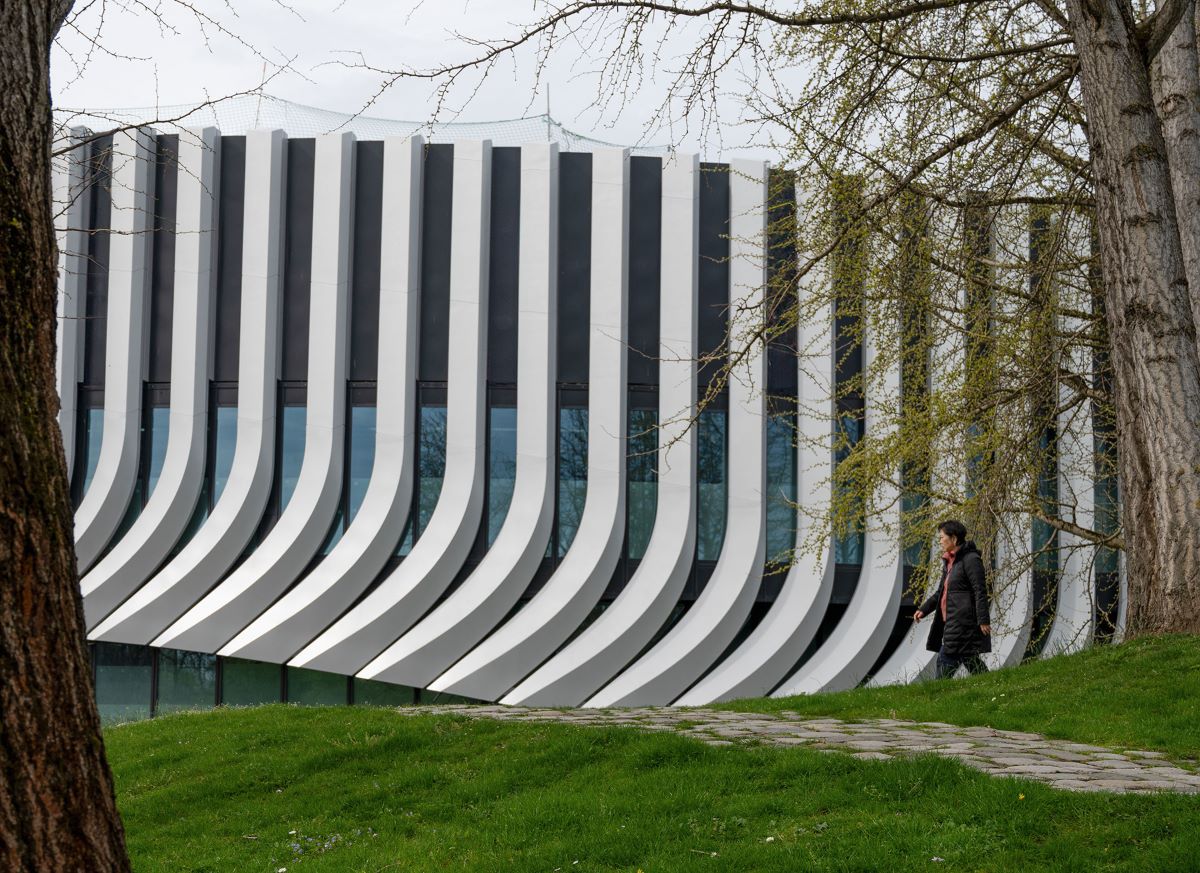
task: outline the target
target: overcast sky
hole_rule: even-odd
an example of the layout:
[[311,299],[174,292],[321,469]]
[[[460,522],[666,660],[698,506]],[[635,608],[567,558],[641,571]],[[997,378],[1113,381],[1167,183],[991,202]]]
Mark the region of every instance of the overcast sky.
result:
[[[198,5],[235,35],[224,35],[211,27],[204,29],[182,8],[163,2],[169,28],[160,26],[144,12],[134,14],[108,2],[100,35],[101,50],[91,50],[88,38],[97,28],[101,6],[93,5],[73,30],[65,29],[53,57],[52,71],[55,105],[76,109],[124,108],[189,103],[251,89],[261,80],[265,66],[268,76],[288,59],[293,69],[278,73],[265,90],[274,96],[326,109],[356,112],[379,90],[380,77],[348,66],[359,53],[370,64],[386,68],[402,65],[426,67],[467,56],[470,50],[453,36],[455,30],[480,38],[514,33],[535,15],[533,0],[291,0],[289,7],[267,0],[243,0],[232,5],[237,15],[222,3],[198,0]],[[661,68],[619,106],[602,113],[589,108],[598,95],[595,69],[602,59],[577,42],[567,42],[554,53],[541,86],[534,82],[534,53],[526,50],[494,70],[471,100],[463,88],[452,99],[456,113],[445,113],[442,120],[487,121],[544,113],[549,85],[552,116],[574,132],[622,144],[667,145],[702,152],[709,158],[773,157],[763,132],[741,123],[741,103],[732,95],[721,99],[718,124],[702,142],[695,118],[686,132],[680,123],[648,133],[644,130],[667,89],[666,68]],[[387,90],[365,114],[387,118],[426,120],[432,111],[431,88],[427,83],[405,82]],[[665,67],[689,43],[687,28],[669,46]],[[745,85],[735,70],[724,82],[733,91]],[[76,72],[84,58],[89,58],[81,75]]]

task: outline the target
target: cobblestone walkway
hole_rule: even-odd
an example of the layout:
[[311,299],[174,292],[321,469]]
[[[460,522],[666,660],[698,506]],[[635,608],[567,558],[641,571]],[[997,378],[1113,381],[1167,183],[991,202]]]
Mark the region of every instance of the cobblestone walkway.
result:
[[1128,793],[1164,791],[1193,794],[1200,793],[1200,772],[1170,761],[1160,752],[1137,750],[1116,751],[1099,746],[1050,739],[1037,734],[980,727],[964,727],[941,723],[878,719],[851,722],[830,718],[806,719],[791,711],[773,715],[700,709],[645,708],[559,710],[501,706],[435,705],[399,708],[402,715],[444,714],[515,721],[552,721],[577,725],[628,726],[647,731],[673,731],[712,745],[759,744],[806,747],[822,751],[848,753],[859,759],[886,760],[899,755],[930,753],[950,757],[991,775],[1029,778],[1065,790]]

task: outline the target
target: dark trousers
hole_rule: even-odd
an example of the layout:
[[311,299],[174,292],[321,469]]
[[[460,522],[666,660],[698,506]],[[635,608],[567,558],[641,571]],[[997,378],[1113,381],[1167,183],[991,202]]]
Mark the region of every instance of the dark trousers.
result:
[[936,678],[940,679],[951,678],[957,671],[960,666],[965,666],[969,673],[974,674],[988,672],[988,668],[979,654],[961,655],[948,655],[943,648],[937,653],[936,668]]

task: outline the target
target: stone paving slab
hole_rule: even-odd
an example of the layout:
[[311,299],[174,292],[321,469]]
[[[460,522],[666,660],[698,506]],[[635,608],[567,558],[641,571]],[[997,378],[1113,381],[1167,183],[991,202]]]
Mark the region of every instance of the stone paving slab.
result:
[[555,709],[470,705],[435,705],[398,708],[401,715],[435,714],[520,721],[550,721],[585,726],[620,726],[655,732],[672,731],[714,746],[747,745],[801,746],[823,752],[846,753],[863,760],[887,760],[901,755],[932,754],[953,759],[993,776],[1036,780],[1063,790],[1126,793],[1168,792],[1200,795],[1200,774],[1186,765],[1169,760],[1163,752],[1144,750],[1115,751],[1101,746],[1050,739],[1034,733],[892,719],[871,719],[849,722],[833,718],[804,718],[792,711],[775,715],[701,709],[646,708],[626,709]]

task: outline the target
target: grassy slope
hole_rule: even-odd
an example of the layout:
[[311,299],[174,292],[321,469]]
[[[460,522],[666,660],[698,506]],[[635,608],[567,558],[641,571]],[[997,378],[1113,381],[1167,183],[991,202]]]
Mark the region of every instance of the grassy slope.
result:
[[[1076,795],[1025,782],[993,779],[946,760],[927,758],[879,763],[800,749],[709,747],[682,737],[622,730],[397,715],[385,709],[267,707],[172,716],[108,730],[106,740],[137,871],[242,871],[527,870],[550,871],[803,870],[1200,870],[1200,797]],[[1197,673],[1196,640],[1177,639],[1133,644],[973,680],[915,688],[740,704],[844,715],[896,715],[1034,729],[1082,740],[1195,752]]]
[[1158,749],[1186,759],[1200,755],[1200,638],[1189,635],[1138,640],[1113,647],[1097,647],[1075,655],[1033,662],[983,676],[881,689],[858,689],[847,692],[787,698],[733,701],[722,708],[771,712],[788,710],[811,716],[860,717],[891,717],[1033,731],[1050,736],[1123,748]]

